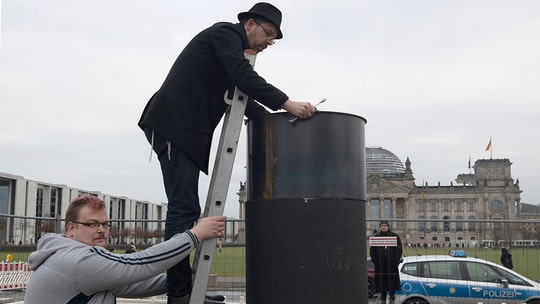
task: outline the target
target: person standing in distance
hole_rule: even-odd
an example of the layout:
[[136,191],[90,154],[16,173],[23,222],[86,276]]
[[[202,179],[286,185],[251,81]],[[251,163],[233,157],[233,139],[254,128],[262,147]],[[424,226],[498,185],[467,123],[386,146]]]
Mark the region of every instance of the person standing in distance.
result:
[[[269,83],[256,72],[244,56],[244,50],[250,50],[259,54],[284,36],[281,30],[282,12],[270,3],[261,2],[255,4],[249,11],[238,14],[239,23],[219,22],[197,34],[187,45],[175,61],[162,85],[149,100],[138,123],[159,159],[168,203],[165,231],[165,239],[191,228],[194,222],[199,218],[201,211],[198,195],[199,171],[208,174],[210,149],[214,131],[228,107],[224,100],[226,90],[233,94],[235,86],[249,97],[245,114],[249,118],[269,113],[262,105],[274,110],[283,109],[301,119],[307,119],[315,115],[316,109],[310,102],[293,101],[283,92]],[[188,257],[168,270],[168,304],[189,304],[192,285],[192,272]]]
[[402,259],[403,250],[401,241],[399,236],[390,230],[389,222],[385,220],[380,222],[380,231],[374,236],[383,237],[397,237],[397,246],[370,246],[370,253],[371,259],[375,266],[375,276],[376,288],[380,293],[380,297],[379,299],[381,304],[386,304],[387,291],[389,294],[389,304],[394,304],[395,296],[395,292],[401,289],[398,266]]
[[500,260],[503,266],[509,269],[513,269],[513,264],[512,257],[511,248],[510,244],[506,244],[505,246],[501,248],[501,255]]

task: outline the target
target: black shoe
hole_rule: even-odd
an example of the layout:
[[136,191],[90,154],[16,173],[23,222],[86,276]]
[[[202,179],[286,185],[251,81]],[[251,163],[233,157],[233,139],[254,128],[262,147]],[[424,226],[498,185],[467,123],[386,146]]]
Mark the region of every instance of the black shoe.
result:
[[210,300],[214,301],[223,302],[225,301],[225,297],[222,295],[217,294],[215,295],[207,295],[205,296],[206,300]]
[[204,304],[223,304],[226,302],[221,301],[217,301],[211,300],[207,298],[204,299]]

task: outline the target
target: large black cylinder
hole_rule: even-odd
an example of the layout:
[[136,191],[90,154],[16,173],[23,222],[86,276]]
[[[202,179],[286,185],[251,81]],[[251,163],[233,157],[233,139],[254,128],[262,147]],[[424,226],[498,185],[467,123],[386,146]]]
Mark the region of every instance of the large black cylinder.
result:
[[366,120],[360,116],[331,112],[319,112],[310,119],[289,122],[293,117],[286,113],[271,114],[248,120],[248,162],[246,218],[246,295],[248,303],[297,303],[324,303],[357,304],[367,300],[365,193],[366,178],[365,171],[365,143],[364,132]]

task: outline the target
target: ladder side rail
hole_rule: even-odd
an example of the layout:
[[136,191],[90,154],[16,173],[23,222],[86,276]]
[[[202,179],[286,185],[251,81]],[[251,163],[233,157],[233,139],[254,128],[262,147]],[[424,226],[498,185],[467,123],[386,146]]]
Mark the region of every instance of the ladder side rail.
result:
[[[228,191],[230,180],[232,173],[232,163],[234,160],[234,152],[229,153],[222,150],[221,158],[215,162],[220,162],[216,172],[215,170],[212,175],[213,178],[211,184],[213,184],[209,191],[204,216],[211,216],[222,215]],[[208,280],[210,275],[214,252],[217,244],[217,238],[202,241],[198,246],[194,261],[196,270],[194,279],[190,304],[203,304],[208,285]],[[235,134],[228,134],[230,138]],[[227,150],[228,145],[222,147]]]
[[[237,141],[225,140],[234,138],[237,132],[239,134],[240,130],[236,129],[241,127],[241,124],[235,124],[236,120],[230,120],[230,118],[235,118],[237,117],[230,117],[231,107],[230,106],[227,111],[223,126],[213,171],[208,193],[203,217],[219,215],[223,215],[224,206],[224,202],[226,199],[232,173],[232,167],[235,157],[236,147],[227,154],[225,147],[234,146]],[[198,265],[202,243],[205,242],[201,242],[198,247],[194,258],[196,269],[198,269]],[[234,105],[239,109],[232,109],[236,112],[245,112],[245,105],[240,104],[243,102],[238,102]]]
[[[226,112],[215,162],[205,207],[204,216],[214,216],[223,214],[224,208],[233,168],[237,148],[246,107],[248,100],[248,96],[235,87],[234,95]],[[203,304],[207,289],[215,250],[217,243],[217,239],[213,238],[200,243],[195,254],[195,269],[196,269],[190,301],[190,304]],[[244,54],[252,66],[254,65],[256,56],[251,54]]]

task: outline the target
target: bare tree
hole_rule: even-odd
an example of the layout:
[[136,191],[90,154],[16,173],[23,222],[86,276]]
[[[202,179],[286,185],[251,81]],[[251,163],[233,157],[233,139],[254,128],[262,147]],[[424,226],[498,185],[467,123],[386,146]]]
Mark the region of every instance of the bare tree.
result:
[[134,238],[135,236],[136,241],[140,241],[140,240],[145,238],[145,231],[139,226],[135,226],[135,227],[133,234]]
[[160,229],[157,229],[153,231],[154,238],[158,239],[158,242],[163,240],[164,235],[164,231]]
[[127,227],[126,227],[122,229],[121,230],[120,235],[122,239],[120,240],[123,242],[125,242],[125,238],[129,237],[131,234],[131,229]]
[[118,241],[120,236],[120,230],[118,226],[119,225],[112,225],[110,229],[110,237]]
[[[51,233],[55,232],[55,221],[52,219],[42,219],[37,221],[39,223],[36,230],[40,233],[42,234],[45,233]],[[46,217],[51,217],[51,215],[47,215]]]

